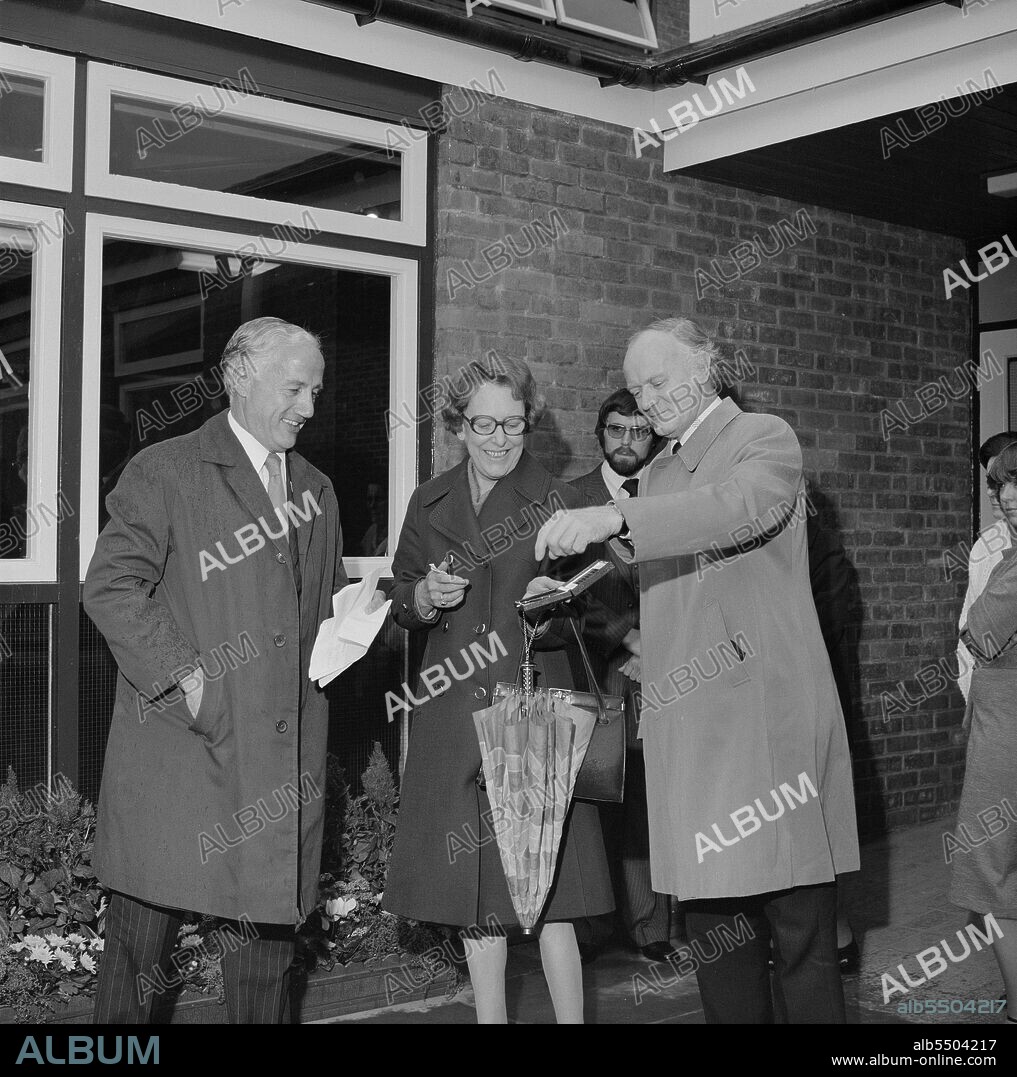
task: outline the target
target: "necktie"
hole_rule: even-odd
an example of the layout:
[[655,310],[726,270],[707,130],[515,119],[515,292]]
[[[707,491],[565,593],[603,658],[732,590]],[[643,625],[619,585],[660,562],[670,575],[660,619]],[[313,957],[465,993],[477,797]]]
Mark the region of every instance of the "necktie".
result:
[[622,489],[626,491],[630,497],[636,497],[638,493],[638,478],[627,478],[622,484]]
[[269,476],[268,491],[269,497],[281,521],[287,527],[293,574],[298,594],[301,585],[296,534],[288,519],[285,507],[286,501],[281,471],[281,457],[276,453],[268,453],[265,464]]

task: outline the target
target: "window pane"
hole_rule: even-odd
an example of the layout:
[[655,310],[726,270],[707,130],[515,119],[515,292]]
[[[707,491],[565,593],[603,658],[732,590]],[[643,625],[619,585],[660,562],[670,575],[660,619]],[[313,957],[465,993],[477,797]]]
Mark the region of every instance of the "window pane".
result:
[[42,80],[7,73],[0,70],[0,155],[35,162],[43,162],[45,84]]
[[320,267],[257,260],[241,262],[235,255],[108,239],[104,246],[101,385],[99,527],[106,525],[105,496],[113,489],[127,460],[143,447],[190,432],[228,405],[218,364],[227,340],[241,323],[270,313],[321,335],[326,368],[324,389],[313,417],[302,432],[296,449],[333,480],[340,506],[346,556],[387,554],[387,487],[389,444],[385,419],[390,391],[390,281],[387,276]]
[[220,114],[235,97],[231,89],[212,85],[198,91],[186,107],[113,94],[109,168],[112,174],[389,219],[401,220],[400,193],[401,155],[394,150],[370,146],[337,137]]
[[25,559],[28,546],[38,529],[41,507],[35,506],[30,514],[27,504],[29,467],[29,384],[32,280],[34,239],[29,231],[4,225],[0,222],[0,366],[0,560]]
[[39,604],[0,604],[0,781],[5,780],[8,766],[13,768],[21,788],[28,789],[46,779],[49,744],[49,668],[50,606]]
[[557,0],[560,24],[621,41],[632,41],[656,47],[656,42],[649,16],[646,0]]

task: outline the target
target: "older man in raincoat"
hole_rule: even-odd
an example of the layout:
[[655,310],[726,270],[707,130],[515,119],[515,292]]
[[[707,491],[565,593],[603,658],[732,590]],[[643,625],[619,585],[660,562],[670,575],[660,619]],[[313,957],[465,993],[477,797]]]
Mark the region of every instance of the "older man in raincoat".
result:
[[[653,889],[676,894],[686,905],[691,950],[677,968],[696,971],[708,1021],[752,1023],[784,1019],[794,1022],[843,1022],[845,1012],[836,951],[836,875],[859,867],[850,757],[838,696],[811,593],[806,534],[806,501],[801,452],[792,428],[775,416],[743,413],[731,400],[717,397],[716,348],[694,322],[669,318],[633,337],[624,363],[627,385],[657,432],[672,441],[644,471],[636,498],[557,515],[538,534],[537,553],[570,554],[609,537],[640,569],[642,644],[642,730],[646,762]],[[767,966],[772,941],[775,968],[772,996]]]
[[284,1019],[297,924],[316,902],[323,829],[328,700],[308,678],[309,657],[320,623],[331,614],[331,595],[346,582],[337,502],[330,480],[292,449],[305,422],[312,417],[325,366],[315,336],[277,318],[259,318],[238,328],[222,357],[231,406],[196,431],[144,449],[129,462],[107,502],[111,520],[100,535],[84,586],[84,607],[107,640],[120,669],[100,795],[94,865],[100,880],[112,890],[94,1017],[98,1023],[142,1023],[150,1020],[154,999],[181,979],[174,946],[183,915],[190,911],[210,914],[234,923],[222,961],[227,1019],[234,1023],[275,1023]]

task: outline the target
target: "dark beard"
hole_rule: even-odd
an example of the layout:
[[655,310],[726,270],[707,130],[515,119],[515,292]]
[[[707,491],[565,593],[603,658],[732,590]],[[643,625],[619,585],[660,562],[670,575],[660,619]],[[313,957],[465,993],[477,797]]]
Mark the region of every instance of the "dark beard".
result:
[[607,461],[609,465],[615,473],[625,477],[633,475],[643,466],[644,460],[635,455],[618,459],[618,449],[606,456]]

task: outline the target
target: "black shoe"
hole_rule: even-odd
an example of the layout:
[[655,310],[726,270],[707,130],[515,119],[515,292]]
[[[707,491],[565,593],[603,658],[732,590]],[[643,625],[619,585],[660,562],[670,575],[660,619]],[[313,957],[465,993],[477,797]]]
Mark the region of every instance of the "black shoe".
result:
[[652,943],[639,947],[639,951],[642,956],[654,962],[665,962],[673,952],[673,948],[669,942],[660,941]]
[[860,954],[856,939],[852,938],[848,944],[838,949],[838,960],[841,973],[845,975],[855,974],[859,971],[860,963]]

